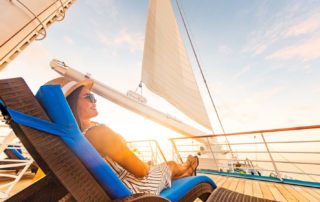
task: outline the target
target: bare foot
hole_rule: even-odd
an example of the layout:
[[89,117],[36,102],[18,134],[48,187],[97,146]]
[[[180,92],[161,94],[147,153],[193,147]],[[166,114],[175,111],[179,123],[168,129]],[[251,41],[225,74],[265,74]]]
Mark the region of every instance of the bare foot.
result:
[[190,164],[190,168],[191,166],[193,173],[192,171],[192,175],[196,176],[194,175],[196,175],[196,170],[199,164],[199,160],[197,156],[193,156],[189,155],[187,159],[187,160]]

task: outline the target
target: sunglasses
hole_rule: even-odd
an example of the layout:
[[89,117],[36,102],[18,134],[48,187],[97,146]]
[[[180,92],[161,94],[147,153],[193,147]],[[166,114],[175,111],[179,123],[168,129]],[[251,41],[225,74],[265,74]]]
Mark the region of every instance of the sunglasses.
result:
[[96,103],[97,100],[96,99],[94,95],[95,94],[89,93],[87,94],[83,97],[92,103]]

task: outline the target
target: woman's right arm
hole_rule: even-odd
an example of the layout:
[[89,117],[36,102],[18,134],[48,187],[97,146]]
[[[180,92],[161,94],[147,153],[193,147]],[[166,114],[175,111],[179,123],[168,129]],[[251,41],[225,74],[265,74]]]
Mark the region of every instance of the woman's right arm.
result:
[[91,144],[95,147],[102,157],[106,157],[107,156],[116,162],[124,168],[133,174],[137,177],[143,177],[147,175],[149,171],[149,166],[139,159],[127,146],[122,137],[113,131],[109,128],[103,125],[98,126],[94,127],[87,131],[86,134],[87,139],[91,142]]

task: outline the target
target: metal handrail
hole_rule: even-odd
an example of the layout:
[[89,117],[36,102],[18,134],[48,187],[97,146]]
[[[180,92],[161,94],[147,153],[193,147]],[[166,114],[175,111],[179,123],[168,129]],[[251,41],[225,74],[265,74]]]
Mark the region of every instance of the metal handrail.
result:
[[150,150],[139,150],[142,152],[146,152],[150,151],[151,152],[150,156],[153,157],[154,157],[155,153],[154,155],[152,148],[152,144],[155,145],[155,146],[159,152],[161,156],[165,163],[166,161],[167,163],[167,160],[159,144],[156,140],[152,139],[147,139],[149,140],[141,140],[131,141],[127,141],[128,144],[143,143],[149,143],[149,144],[141,146],[139,146],[139,148],[142,147],[146,148],[150,148]]
[[[286,153],[291,154],[289,153],[298,154],[320,154],[320,152],[313,152],[305,151],[301,152],[297,151],[270,151],[270,153],[284,153],[284,154]],[[269,153],[266,151],[240,151],[234,150],[235,153],[263,153],[261,154],[265,153]],[[182,153],[187,153],[194,152],[194,150],[181,150],[180,148],[179,152]],[[223,153],[220,151],[212,151],[212,153]]]
[[[320,142],[320,140],[303,140],[299,141],[300,140],[296,141],[268,141],[268,144],[274,144],[291,143],[309,143]],[[230,143],[231,147],[233,145],[240,145],[257,144],[265,144],[262,142],[253,142],[255,143],[249,142],[243,142],[241,143]],[[179,145],[180,147],[187,146],[195,146],[191,144],[182,144],[184,145]],[[216,143],[213,145],[229,145],[226,143]],[[184,138],[187,139],[198,139],[196,138]],[[205,138],[207,137],[198,136],[201,138]],[[171,138],[175,140],[177,139],[175,138]]]
[[[211,146],[219,146],[226,145],[224,146],[251,145],[264,145],[264,149],[262,152],[260,147],[260,151],[244,151],[240,149],[238,151],[235,149],[232,150],[234,154],[257,153],[268,154],[269,160],[259,160],[249,159],[253,162],[257,162],[272,163],[273,170],[281,180],[281,176],[280,172],[285,173],[290,173],[301,174],[309,176],[312,178],[311,175],[320,176],[320,174],[315,173],[305,172],[301,169],[296,166],[296,164],[301,165],[315,165],[319,167],[320,163],[314,162],[292,161],[280,156],[286,160],[276,160],[273,155],[278,154],[314,154],[319,155],[320,153],[319,151],[278,151],[280,150],[275,151],[269,148],[271,144],[286,144],[309,143],[319,143],[320,140],[308,140],[276,141],[267,141],[264,136],[272,133],[293,131],[315,129],[320,129],[320,125],[311,125],[309,126],[301,126],[297,127],[283,128],[264,130],[260,130],[243,132],[239,132],[222,134],[206,135],[191,137],[186,137],[170,138],[173,147],[178,155],[182,153],[186,153],[195,152],[195,151],[185,148],[189,146],[193,146],[196,144],[183,144],[179,145],[176,141],[183,140],[197,140],[197,146],[200,146],[203,140],[207,139],[210,150],[204,154],[211,154],[213,156],[220,153],[226,155],[231,152],[223,151],[212,151]],[[258,142],[244,142],[234,143],[230,142],[226,143],[210,143],[207,138],[214,138],[228,136],[245,136],[247,135],[257,135],[262,137]],[[279,170],[277,166],[278,163],[285,164],[291,164],[297,168],[303,172],[295,172],[291,171]],[[213,159],[218,167],[217,161],[228,161],[232,159],[228,158],[216,158]],[[185,147],[184,150],[178,150],[178,147]],[[245,161],[245,159],[238,159],[237,157],[237,161]]]
[[[269,160],[253,160],[255,159],[251,160],[251,161],[256,162],[273,163],[271,162],[279,163],[283,163],[298,164],[313,165],[320,165],[320,163],[308,162],[292,161],[283,161],[273,160],[275,161]],[[231,160],[229,159],[221,158],[217,158],[216,160],[224,161]],[[245,161],[245,159],[241,159],[238,161]]]
[[212,137],[228,136],[243,135],[253,134],[262,133],[272,133],[276,132],[293,131],[297,130],[316,129],[320,129],[320,125],[311,125],[307,126],[302,126],[296,127],[282,128],[263,130],[250,131],[244,132],[238,132],[221,134],[203,135],[199,136],[189,137],[183,137],[169,138],[170,140],[187,139],[194,139]]
[[182,158],[178,150],[177,149],[177,148],[173,140],[170,140],[173,147],[173,150],[178,157],[178,159],[180,162],[181,164],[183,162]]

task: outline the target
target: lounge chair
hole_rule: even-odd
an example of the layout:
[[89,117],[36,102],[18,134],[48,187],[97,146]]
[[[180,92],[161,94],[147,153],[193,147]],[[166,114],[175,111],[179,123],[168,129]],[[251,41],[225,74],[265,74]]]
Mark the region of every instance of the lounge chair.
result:
[[[0,159],[0,163],[0,170],[15,170],[16,172],[17,173],[24,168],[27,164],[24,163],[28,160],[34,161],[31,159],[29,159],[23,156],[22,151],[20,145],[13,145],[11,144],[12,142],[16,137],[13,131],[10,131],[10,132],[4,139],[1,143],[0,146],[0,154],[4,153],[4,154],[8,157],[4,159]],[[36,165],[34,165],[29,167],[32,168],[32,172],[35,172],[37,168]],[[20,162],[25,162],[23,163],[24,165],[22,166],[16,166],[13,164],[18,163],[22,163]],[[13,161],[15,160],[23,160],[21,161]],[[7,166],[9,165],[7,164],[12,164],[12,166]],[[1,166],[2,165],[8,165],[3,167],[2,169],[3,166]]]
[[14,131],[25,147],[44,172],[47,175],[24,190],[8,199],[8,201],[57,201],[61,199],[68,201],[108,201],[112,200],[125,201],[192,201],[198,198],[205,200],[216,187],[215,183],[209,178],[205,176],[197,176],[180,179],[173,182],[172,187],[161,192],[160,196],[145,194],[132,194],[130,190],[124,185],[106,162],[83,136],[80,131],[59,86],[51,85],[41,87],[37,94],[36,99],[22,78],[15,78],[13,79],[0,80],[0,108],[8,123]]
[[[9,145],[4,151],[4,152],[8,158],[8,159],[21,160],[33,160],[26,157],[22,154],[22,152],[21,148],[18,148],[14,146]],[[38,168],[37,164],[33,161],[29,168],[30,169],[32,173],[36,173],[38,169]],[[23,167],[15,167],[16,172],[20,172],[18,171],[22,169],[25,167],[21,166]]]
[[[25,174],[28,173],[27,171],[31,169],[31,172],[36,172],[37,168],[35,162],[31,159],[25,158],[22,154],[20,145],[10,145],[16,137],[13,131],[11,129],[8,134],[1,137],[4,137],[0,145],[0,155],[5,154],[6,158],[0,158],[0,176],[1,180],[0,189],[0,201],[1,201],[9,197],[11,192]],[[15,170],[15,173],[11,172]],[[2,121],[2,116],[1,119],[0,121]]]
[[[4,152],[8,157],[9,158],[1,159],[0,160],[0,171],[1,169],[0,176],[2,182],[0,185],[0,201],[1,201],[9,197],[11,192],[18,183],[23,176],[27,173],[27,170],[31,168],[31,171],[35,173],[38,168],[34,165],[33,166],[34,161],[31,159],[26,158],[21,154],[19,150],[22,150],[18,147],[14,147],[9,145],[10,146],[5,149],[4,148]],[[5,145],[2,144],[2,146],[6,146],[8,144],[4,143]],[[15,174],[12,173],[12,171],[15,171]]]

